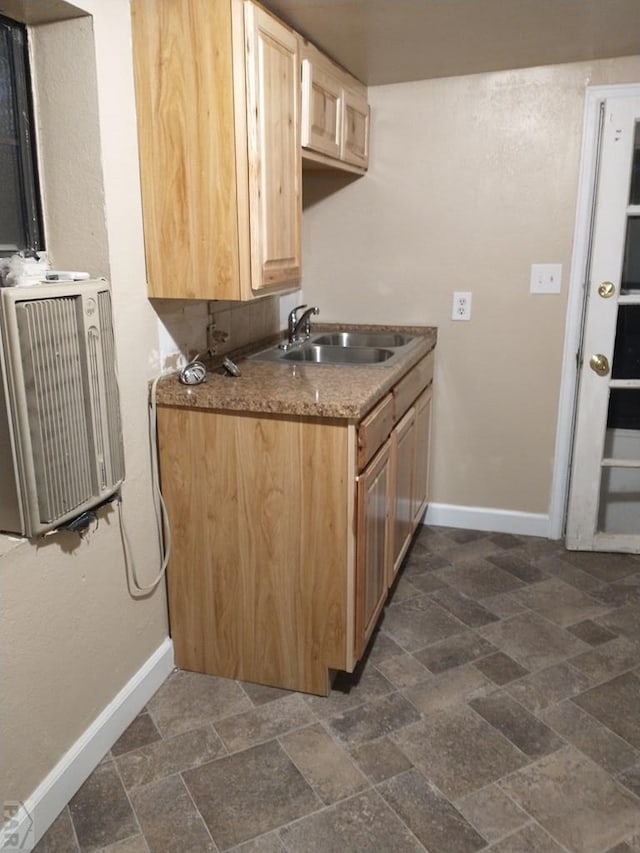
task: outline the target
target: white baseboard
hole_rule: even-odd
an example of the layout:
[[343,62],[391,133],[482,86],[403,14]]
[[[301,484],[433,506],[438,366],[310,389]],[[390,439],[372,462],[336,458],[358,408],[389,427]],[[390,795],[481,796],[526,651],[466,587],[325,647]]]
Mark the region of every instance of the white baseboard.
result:
[[536,536],[550,538],[550,519],[548,515],[481,507],[471,507],[456,505],[431,503],[428,507],[423,523],[428,525],[463,528],[467,529]]
[[24,803],[16,804],[17,809],[11,819],[6,821],[0,829],[0,851],[31,851],[66,805],[112,746],[174,669],[173,644],[168,637],[163,642],[102,712],[77,740]]

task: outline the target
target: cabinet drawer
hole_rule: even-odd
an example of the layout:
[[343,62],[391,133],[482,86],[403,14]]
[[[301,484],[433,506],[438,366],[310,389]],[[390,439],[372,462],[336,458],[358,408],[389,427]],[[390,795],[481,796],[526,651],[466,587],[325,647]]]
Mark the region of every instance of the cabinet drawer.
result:
[[363,419],[358,428],[358,453],[357,462],[359,472],[363,469],[388,437],[393,427],[394,415],[393,394],[389,394]]
[[404,414],[419,395],[433,380],[434,362],[434,355],[433,350],[419,362],[415,366],[393,389],[394,407],[394,421],[397,422]]

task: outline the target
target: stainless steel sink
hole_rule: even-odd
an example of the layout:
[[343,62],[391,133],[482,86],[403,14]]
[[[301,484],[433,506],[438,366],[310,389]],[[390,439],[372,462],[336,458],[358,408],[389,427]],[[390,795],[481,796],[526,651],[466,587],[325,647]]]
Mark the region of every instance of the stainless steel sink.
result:
[[318,364],[373,364],[383,362],[393,357],[394,352],[389,349],[367,346],[349,347],[337,345],[322,345],[315,341],[311,343],[306,343],[281,355],[280,360],[290,362],[310,362]]
[[313,343],[317,345],[324,345],[348,348],[370,347],[379,348],[394,348],[406,346],[416,337],[400,333],[377,331],[342,331],[322,334],[314,338]]
[[251,360],[302,363],[310,364],[371,365],[387,366],[404,352],[404,348],[419,340],[419,336],[390,331],[346,330],[331,332],[316,332],[305,342],[284,347],[274,346],[250,356]]

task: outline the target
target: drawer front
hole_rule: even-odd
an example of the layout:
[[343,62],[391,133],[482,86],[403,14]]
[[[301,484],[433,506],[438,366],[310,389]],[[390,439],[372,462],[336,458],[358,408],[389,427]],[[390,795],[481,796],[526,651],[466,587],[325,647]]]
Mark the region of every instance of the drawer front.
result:
[[394,418],[395,422],[399,421],[418,396],[433,380],[434,364],[434,352],[432,351],[419,362],[410,371],[393,389],[394,407]]
[[394,423],[394,411],[393,394],[388,394],[362,421],[358,427],[358,455],[357,462],[359,472],[363,469],[385,441],[390,433]]

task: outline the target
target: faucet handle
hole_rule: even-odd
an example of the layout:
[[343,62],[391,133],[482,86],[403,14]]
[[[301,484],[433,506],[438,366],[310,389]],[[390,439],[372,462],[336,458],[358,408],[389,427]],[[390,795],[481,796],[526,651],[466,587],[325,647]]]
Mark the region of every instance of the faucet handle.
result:
[[306,308],[307,306],[306,304],[302,304],[297,306],[290,311],[288,317],[288,327],[291,332],[293,330],[298,320],[298,312]]

